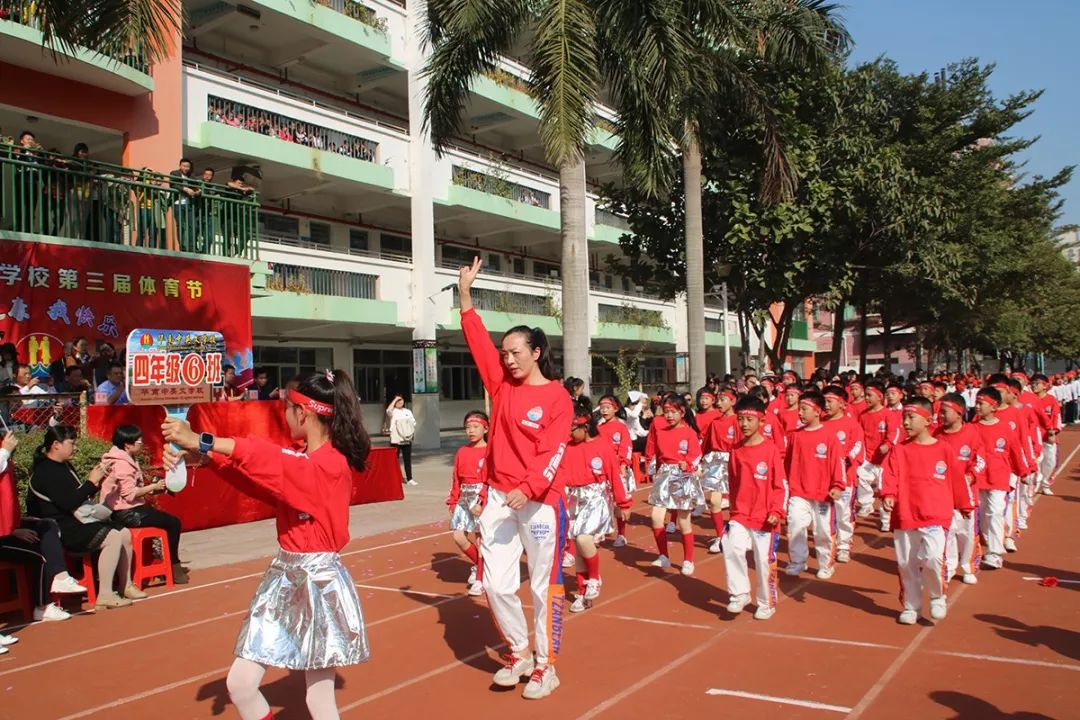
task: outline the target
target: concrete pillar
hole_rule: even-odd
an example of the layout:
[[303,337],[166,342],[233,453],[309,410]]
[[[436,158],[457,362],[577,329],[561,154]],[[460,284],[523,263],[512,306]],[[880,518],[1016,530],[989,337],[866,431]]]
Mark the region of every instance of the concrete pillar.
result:
[[123,165],[137,168],[148,167],[158,172],[167,173],[176,168],[182,152],[184,113],[184,97],[182,71],[181,39],[178,31],[173,40],[172,50],[167,58],[154,64],[151,73],[154,80],[154,92],[134,98],[129,123],[125,129],[123,156]]

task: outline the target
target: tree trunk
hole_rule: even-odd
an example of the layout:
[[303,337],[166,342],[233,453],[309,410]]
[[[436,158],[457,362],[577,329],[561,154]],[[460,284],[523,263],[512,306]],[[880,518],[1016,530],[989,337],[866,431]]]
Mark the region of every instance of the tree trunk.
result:
[[844,313],[846,306],[845,300],[841,299],[838,304],[833,314],[833,332],[832,345],[830,353],[830,376],[838,374],[840,370],[840,366],[841,352],[844,341],[844,332],[845,328]]
[[892,375],[892,351],[891,347],[892,339],[892,329],[891,318],[886,310],[883,308],[881,313],[883,353],[884,357],[883,364],[886,374]]
[[591,374],[590,349],[590,319],[588,269],[588,252],[585,211],[586,201],[585,162],[580,156],[560,167],[560,212],[562,243],[562,316],[564,377],[579,377],[584,381],[586,394],[590,393]]
[[707,378],[705,330],[705,308],[702,198],[702,158],[696,134],[692,128],[687,128],[687,139],[683,154],[685,223],[688,349],[690,389],[694,391],[704,386]]

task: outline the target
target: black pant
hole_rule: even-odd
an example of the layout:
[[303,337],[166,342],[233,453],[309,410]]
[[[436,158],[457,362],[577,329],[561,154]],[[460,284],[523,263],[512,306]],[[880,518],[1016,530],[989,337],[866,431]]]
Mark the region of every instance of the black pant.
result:
[[58,527],[54,521],[24,519],[21,527],[35,532],[39,538],[37,543],[24,542],[13,535],[0,537],[0,560],[9,561],[33,565],[36,581],[33,587],[35,606],[41,607],[51,601],[51,588],[54,577],[67,570]]
[[179,518],[150,506],[143,505],[133,508],[114,512],[111,517],[124,526],[130,528],[150,527],[164,529],[167,535],[172,564],[179,563],[179,543],[181,531],[181,523]]
[[393,446],[397,448],[398,453],[402,460],[404,466],[405,476],[405,480],[407,481],[412,479],[412,469],[411,444],[399,444]]

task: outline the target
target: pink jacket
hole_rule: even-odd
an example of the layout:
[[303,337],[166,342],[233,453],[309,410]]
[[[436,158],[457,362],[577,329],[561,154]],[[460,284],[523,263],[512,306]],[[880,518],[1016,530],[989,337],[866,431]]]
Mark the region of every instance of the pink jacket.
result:
[[137,462],[123,449],[114,446],[105,454],[103,459],[112,463],[111,470],[102,483],[100,492],[101,502],[114,511],[118,511],[140,506],[145,504],[144,498],[135,498],[135,492],[143,483],[143,475]]

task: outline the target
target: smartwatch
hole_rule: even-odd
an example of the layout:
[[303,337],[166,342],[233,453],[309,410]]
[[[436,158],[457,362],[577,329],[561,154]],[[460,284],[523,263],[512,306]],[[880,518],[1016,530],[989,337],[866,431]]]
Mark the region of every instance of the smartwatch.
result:
[[199,440],[199,444],[198,449],[200,453],[204,455],[208,453],[212,450],[215,438],[211,433],[200,433]]

